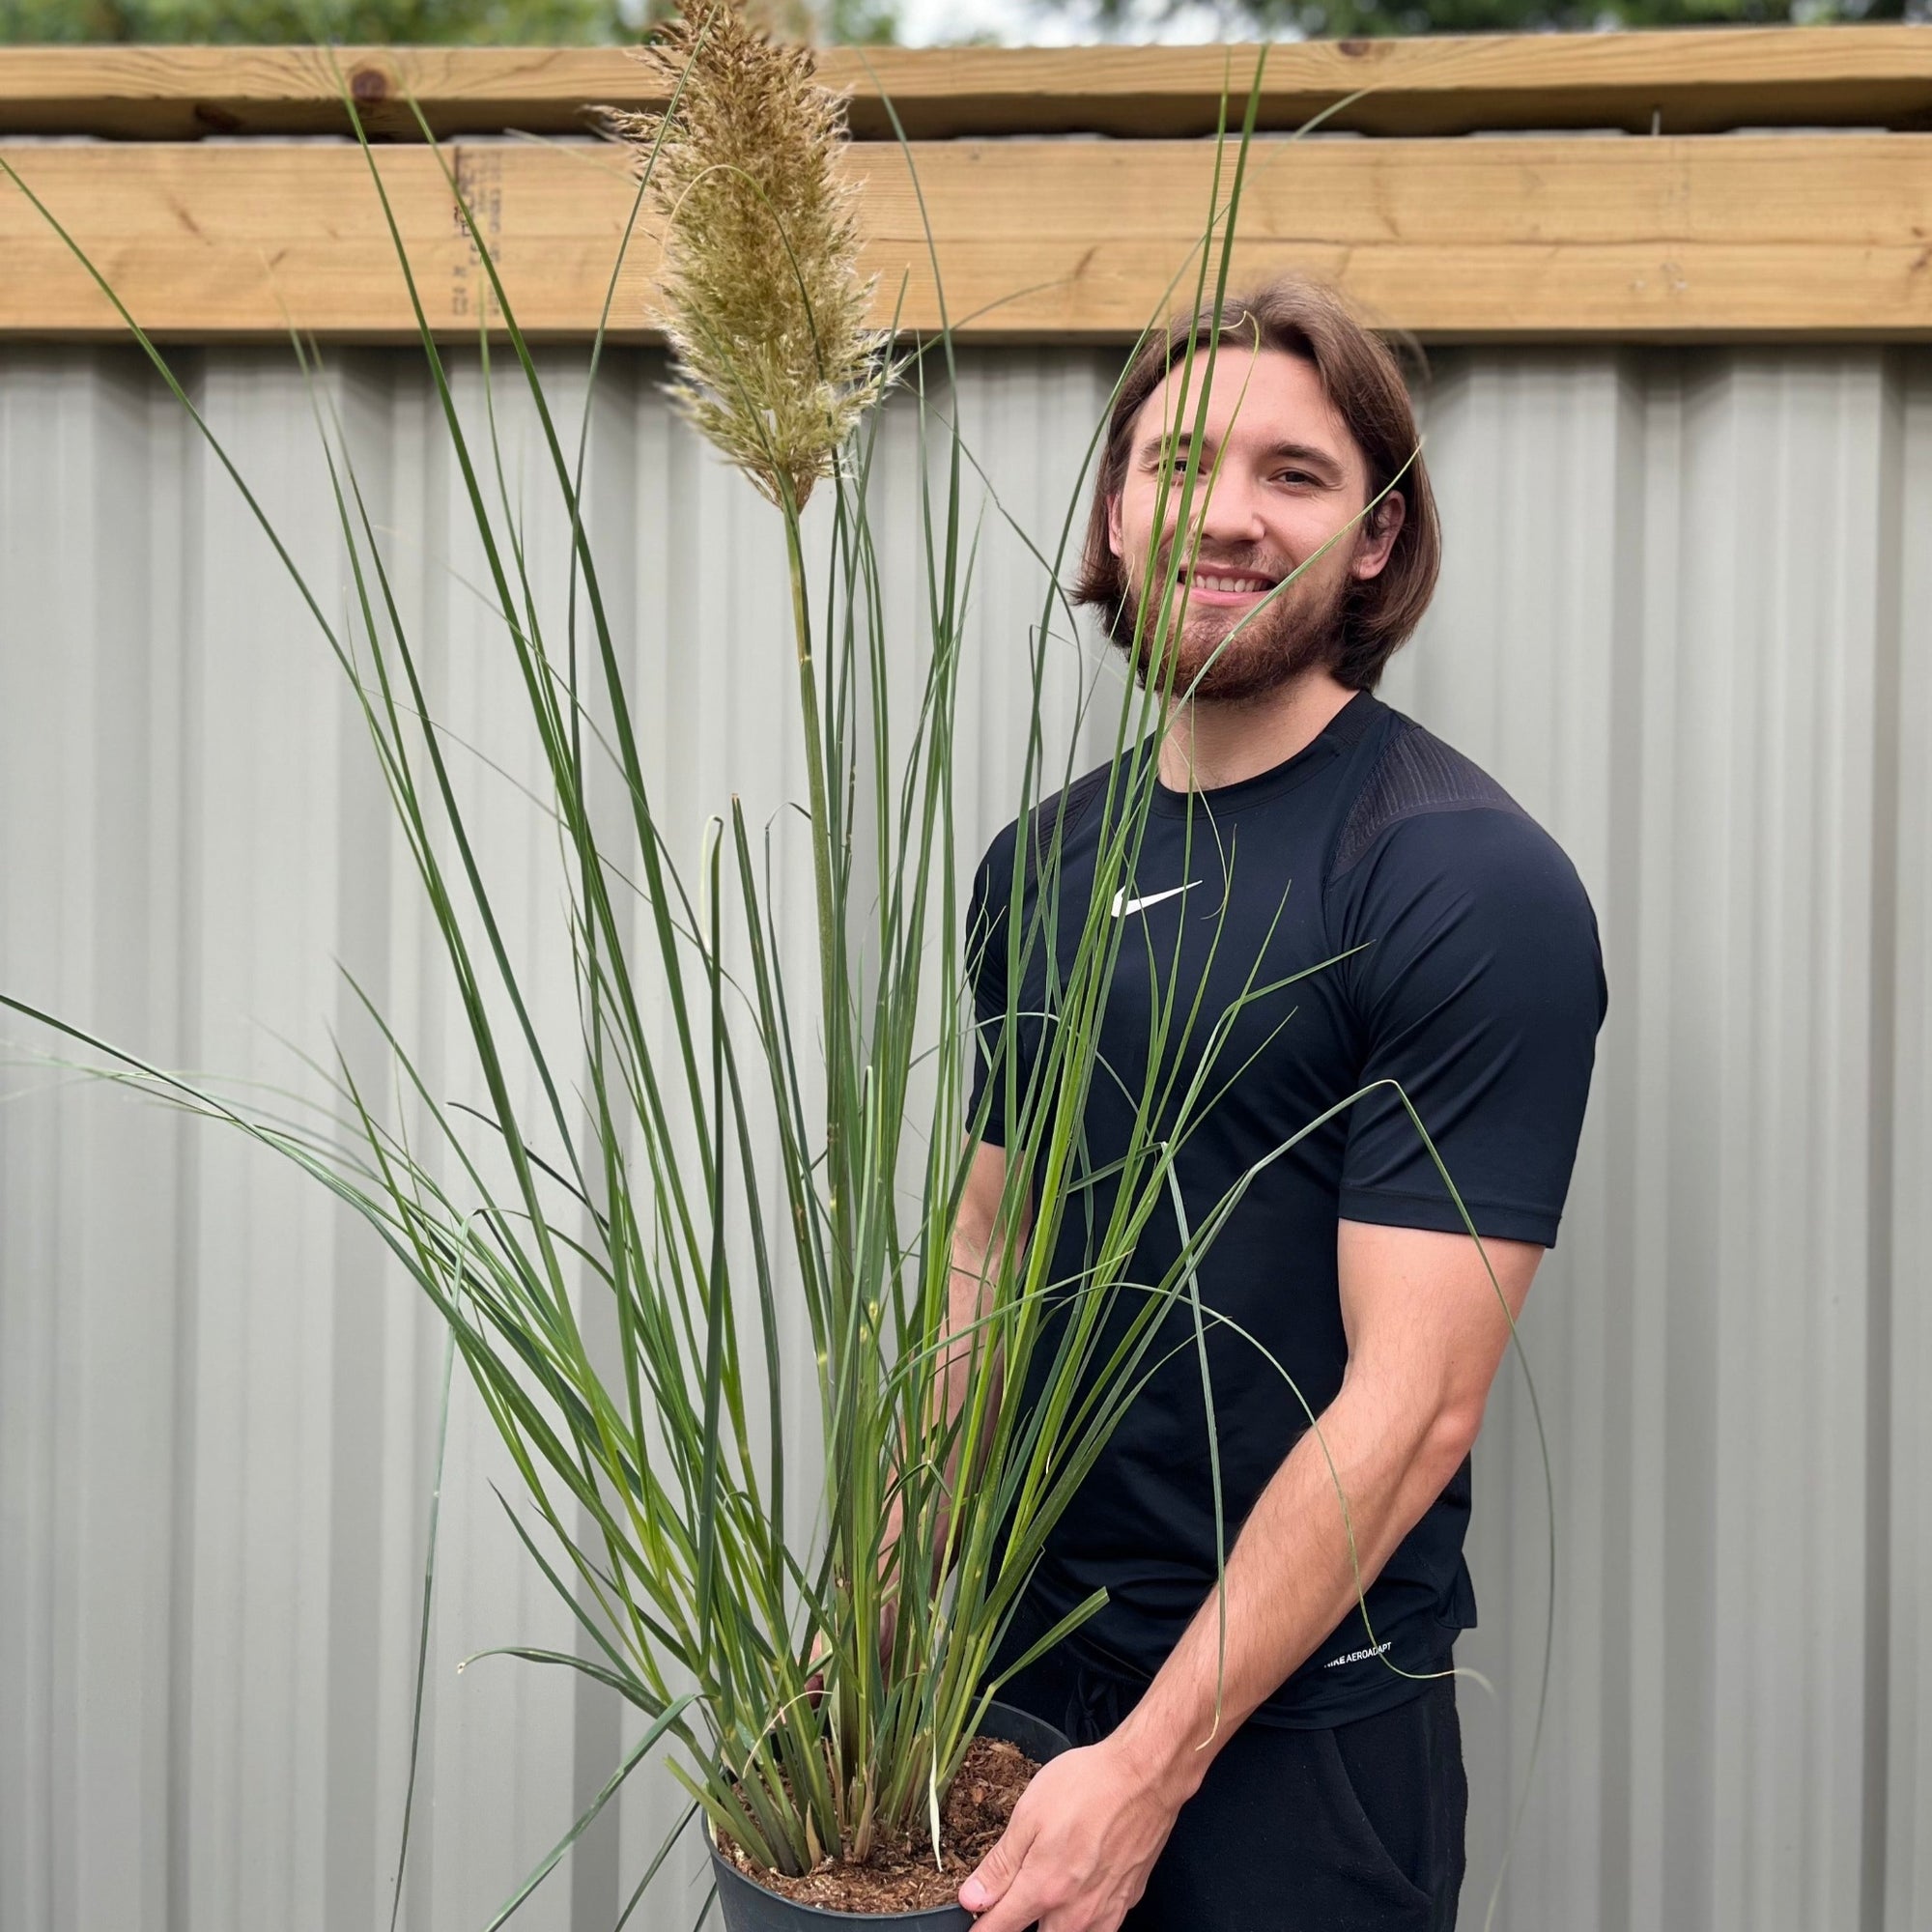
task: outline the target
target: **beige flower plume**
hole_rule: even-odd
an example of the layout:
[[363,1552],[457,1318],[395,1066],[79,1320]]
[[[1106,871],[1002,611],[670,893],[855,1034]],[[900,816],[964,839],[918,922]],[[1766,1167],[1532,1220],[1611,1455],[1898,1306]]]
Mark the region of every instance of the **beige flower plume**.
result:
[[[676,357],[672,395],[695,425],[775,503],[801,507],[889,379],[885,338],[865,327],[872,282],[860,278],[852,186],[836,166],[845,136],[842,101],[816,83],[813,56],[805,47],[774,45],[751,27],[739,0],[688,0],[657,43],[637,51],[670,92],[684,76],[652,173],[650,191],[664,247],[662,323]],[[661,117],[611,110],[602,118],[607,128],[629,145],[641,177],[663,124]]]

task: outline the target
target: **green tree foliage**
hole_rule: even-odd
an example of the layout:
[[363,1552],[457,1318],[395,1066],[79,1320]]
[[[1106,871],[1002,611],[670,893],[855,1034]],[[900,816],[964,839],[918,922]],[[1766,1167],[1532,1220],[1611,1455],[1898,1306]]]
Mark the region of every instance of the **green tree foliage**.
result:
[[1216,14],[1230,33],[1260,37],[1370,37],[1437,33],[1473,34],[1554,30],[1586,31],[1612,28],[1923,18],[1928,0],[1035,0],[1041,9],[1083,20],[1110,39],[1131,40],[1153,32],[1163,20],[1181,14]]
[[0,42],[81,43],[312,43],[325,40],[344,43],[584,43],[636,36],[622,21],[619,0],[0,0]]
[[[666,11],[666,0],[0,0],[0,43],[199,43],[259,44],[327,41],[342,43],[592,44],[630,42]],[[1032,0],[1039,18],[1074,19],[1107,40],[1151,36],[1176,15],[1217,14],[1231,36],[1342,37],[1723,24],[1926,18],[1932,0]],[[783,36],[849,44],[886,44],[897,38],[898,0],[770,0],[752,8]]]
[[[328,42],[343,44],[594,44],[630,43],[668,10],[654,0],[0,0],[0,43],[85,44],[122,43],[265,44]],[[775,0],[763,10],[779,32],[794,35],[815,28],[816,37],[840,43],[889,44],[896,36],[895,0]]]

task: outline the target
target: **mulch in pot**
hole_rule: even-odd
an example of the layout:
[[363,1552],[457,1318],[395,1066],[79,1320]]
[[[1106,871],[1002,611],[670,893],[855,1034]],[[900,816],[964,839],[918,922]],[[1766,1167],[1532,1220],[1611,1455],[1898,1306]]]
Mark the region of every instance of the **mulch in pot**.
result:
[[831,1911],[884,1914],[923,1910],[954,1903],[958,1888],[1003,1833],[1015,1804],[1039,1766],[1009,1742],[980,1737],[972,1741],[941,1810],[941,1869],[936,1867],[926,1836],[877,1846],[864,1864],[829,1859],[803,1875],[791,1877],[769,1871],[752,1861],[727,1834],[719,1833],[719,1850],[748,1879],[788,1899]]

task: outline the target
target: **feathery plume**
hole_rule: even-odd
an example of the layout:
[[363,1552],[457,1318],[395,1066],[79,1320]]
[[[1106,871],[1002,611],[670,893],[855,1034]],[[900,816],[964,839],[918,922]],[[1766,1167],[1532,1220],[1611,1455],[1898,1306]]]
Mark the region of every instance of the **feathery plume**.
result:
[[629,145],[640,176],[662,130],[649,190],[664,242],[663,325],[676,358],[671,394],[694,424],[775,503],[800,508],[888,380],[884,338],[864,325],[872,284],[860,278],[852,187],[836,169],[845,132],[842,101],[816,82],[814,58],[805,47],[774,45],[751,27],[740,0],[688,0],[658,41],[637,52],[670,91],[684,83],[668,117],[609,110],[603,125]]

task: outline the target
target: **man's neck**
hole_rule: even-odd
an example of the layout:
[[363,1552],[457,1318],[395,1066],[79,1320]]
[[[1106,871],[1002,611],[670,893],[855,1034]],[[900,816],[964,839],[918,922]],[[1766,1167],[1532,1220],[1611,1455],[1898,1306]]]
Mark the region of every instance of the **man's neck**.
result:
[[1313,742],[1355,694],[1324,669],[1310,671],[1266,697],[1234,705],[1198,700],[1173,702],[1159,753],[1159,776],[1164,784],[1176,791],[1215,789],[1250,779],[1286,761]]

